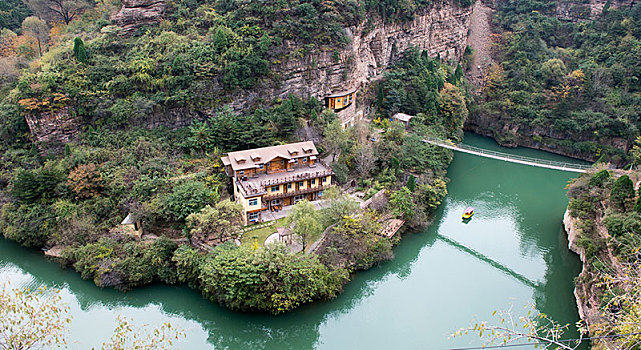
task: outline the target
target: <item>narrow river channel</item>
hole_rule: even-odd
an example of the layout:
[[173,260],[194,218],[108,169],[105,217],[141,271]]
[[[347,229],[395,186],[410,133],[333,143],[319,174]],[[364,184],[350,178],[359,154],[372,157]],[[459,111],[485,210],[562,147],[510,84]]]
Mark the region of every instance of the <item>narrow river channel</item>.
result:
[[[117,315],[129,317],[137,324],[157,325],[168,321],[188,334],[181,347],[185,349],[227,348],[232,349],[440,349],[481,345],[481,340],[474,336],[450,339],[450,333],[475,321],[492,319],[492,311],[512,308],[516,314],[526,313],[528,305],[560,322],[573,325],[578,319],[573,293],[573,281],[580,271],[580,263],[576,255],[569,251],[561,220],[567,203],[564,187],[576,174],[509,163],[457,153],[449,169],[448,195],[436,214],[433,225],[424,232],[407,234],[395,251],[395,259],[365,272],[359,273],[337,299],[306,306],[292,313],[280,316],[234,313],[204,300],[199,293],[188,288],[156,285],[125,293],[95,287],[92,282],[82,280],[78,274],[46,260],[41,254],[0,238],[0,282],[10,280],[12,284],[33,287],[44,285],[61,288],[64,301],[69,304],[73,316],[69,337],[72,348],[85,349],[100,345],[112,333]],[[501,149],[492,140],[467,133],[465,143],[476,146],[547,159],[570,161],[566,158],[528,149]],[[476,214],[468,224],[461,223],[461,214],[468,205],[476,207]],[[574,337],[575,332],[568,332],[566,337]]]

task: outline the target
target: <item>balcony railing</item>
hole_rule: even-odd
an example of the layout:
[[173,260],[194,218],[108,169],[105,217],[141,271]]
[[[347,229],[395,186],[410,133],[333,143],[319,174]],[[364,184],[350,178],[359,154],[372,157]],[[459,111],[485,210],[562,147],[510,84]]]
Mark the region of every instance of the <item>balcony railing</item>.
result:
[[321,191],[328,189],[332,185],[323,185],[325,186],[320,186],[316,187],[308,188],[301,190],[292,191],[273,195],[266,195],[262,197],[262,200],[266,202],[272,200],[272,199],[276,199],[294,196],[311,193]]
[[272,186],[287,183],[316,178],[329,176],[333,175],[333,171],[323,170],[320,171],[305,173],[289,176],[282,177],[271,179],[267,179],[260,182],[261,186],[264,187]]

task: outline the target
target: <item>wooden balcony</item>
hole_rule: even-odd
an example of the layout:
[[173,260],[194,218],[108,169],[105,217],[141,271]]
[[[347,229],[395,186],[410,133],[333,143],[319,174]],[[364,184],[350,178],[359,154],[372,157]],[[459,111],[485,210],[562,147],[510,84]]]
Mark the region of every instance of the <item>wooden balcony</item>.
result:
[[288,192],[271,195],[266,195],[262,197],[263,202],[267,202],[272,200],[300,195],[321,191],[328,189],[332,185],[326,185],[310,188],[308,188],[301,190],[288,191]]

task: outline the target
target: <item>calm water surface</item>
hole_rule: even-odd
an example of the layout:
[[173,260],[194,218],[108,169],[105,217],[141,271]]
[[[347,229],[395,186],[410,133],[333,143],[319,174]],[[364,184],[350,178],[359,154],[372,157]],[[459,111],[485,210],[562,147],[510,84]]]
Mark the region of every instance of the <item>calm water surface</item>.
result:
[[[73,348],[83,349],[101,345],[113,331],[118,314],[128,317],[138,324],[158,325],[168,321],[187,332],[187,338],[180,346],[186,349],[228,348],[233,349],[351,349],[358,348],[381,349],[436,349],[480,345],[481,341],[473,336],[451,339],[448,334],[477,320],[491,320],[493,310],[511,308],[518,314],[524,313],[529,305],[563,323],[574,324],[578,317],[573,294],[573,280],[580,272],[580,261],[568,248],[561,221],[567,203],[564,187],[575,174],[503,162],[460,153],[456,153],[448,173],[451,181],[448,186],[449,194],[436,214],[433,225],[424,232],[407,234],[395,249],[396,259],[357,275],[338,298],[304,307],[290,314],[280,316],[234,313],[204,300],[199,293],[184,287],[156,285],[125,293],[98,288],[91,282],[80,279],[79,274],[47,261],[37,252],[0,238],[0,281],[10,280],[12,284],[34,287],[45,285],[61,288],[64,300],[70,305],[73,318],[69,337]],[[527,149],[501,151],[568,162],[567,158]],[[467,134],[465,143],[499,150],[498,146],[491,140]],[[461,223],[461,214],[468,205],[476,207],[476,214],[468,224]]]

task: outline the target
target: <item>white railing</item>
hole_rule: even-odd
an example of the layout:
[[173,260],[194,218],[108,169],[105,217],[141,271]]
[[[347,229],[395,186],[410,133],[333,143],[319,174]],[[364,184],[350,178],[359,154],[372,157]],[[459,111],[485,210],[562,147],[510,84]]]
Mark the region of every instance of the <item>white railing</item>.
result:
[[516,155],[489,150],[477,147],[459,143],[455,143],[449,140],[442,140],[431,138],[423,139],[424,142],[449,149],[491,158],[522,164],[568,171],[577,172],[584,172],[592,167],[592,165],[588,165],[566,162],[548,160],[531,157]]

